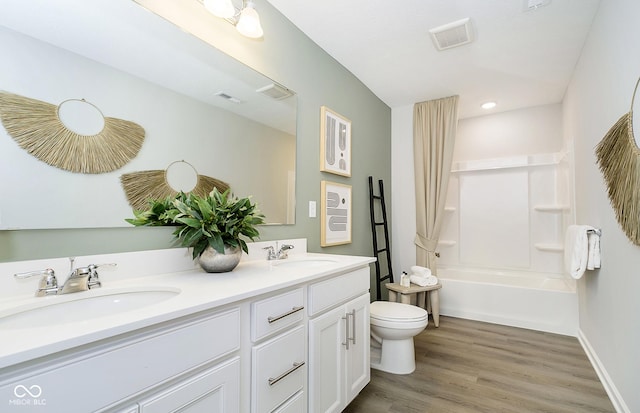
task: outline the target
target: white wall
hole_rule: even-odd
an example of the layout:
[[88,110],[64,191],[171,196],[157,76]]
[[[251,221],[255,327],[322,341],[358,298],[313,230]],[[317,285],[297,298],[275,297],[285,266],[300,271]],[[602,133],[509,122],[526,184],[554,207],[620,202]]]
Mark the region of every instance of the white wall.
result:
[[[618,224],[608,199],[605,185],[596,163],[594,148],[619,117],[629,110],[633,88],[640,74],[640,49],[637,44],[640,37],[640,3],[636,0],[602,1],[564,101],[565,125],[565,138],[575,140],[575,170],[576,214],[578,223],[586,223],[602,228],[602,267],[600,271],[588,274],[578,283],[581,338],[605,378],[619,411],[640,412],[640,394],[637,387],[640,382],[640,324],[638,317],[640,306],[638,295],[640,288],[640,247],[633,245],[625,236]],[[637,117],[640,112],[640,99],[636,98],[635,109],[636,113],[635,130],[640,132],[640,124]],[[628,188],[637,192],[640,188]]]
[[552,104],[499,113],[464,119],[459,122],[454,151],[454,162],[470,160],[486,159],[559,152],[562,148],[562,109],[560,104]]
[[416,257],[414,241],[416,229],[414,162],[413,153],[413,105],[392,108],[392,139],[391,174],[393,191],[391,194],[393,231],[391,232],[392,262],[393,269],[397,282],[402,271],[409,272],[410,266],[415,265]]

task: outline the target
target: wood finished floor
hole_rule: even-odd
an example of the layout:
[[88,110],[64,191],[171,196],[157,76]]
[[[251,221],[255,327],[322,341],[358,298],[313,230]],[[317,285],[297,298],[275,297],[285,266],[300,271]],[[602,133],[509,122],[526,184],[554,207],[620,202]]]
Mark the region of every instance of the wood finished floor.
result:
[[431,319],[427,329],[415,338],[417,371],[409,375],[395,375],[373,370],[370,382],[344,412],[349,413],[459,413],[498,412],[521,413],[531,412],[570,413],[616,412],[578,340],[572,337],[448,317],[440,317],[440,328],[435,328]]

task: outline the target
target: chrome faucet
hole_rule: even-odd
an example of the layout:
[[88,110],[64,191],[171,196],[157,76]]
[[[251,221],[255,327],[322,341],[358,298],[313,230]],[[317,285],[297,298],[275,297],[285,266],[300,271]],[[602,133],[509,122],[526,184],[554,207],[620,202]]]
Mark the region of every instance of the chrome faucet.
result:
[[[263,249],[267,250],[267,260],[271,261],[272,260],[279,260],[288,258],[288,250],[294,249],[294,246],[289,244],[283,244],[280,248],[276,253],[273,246],[264,247]],[[277,248],[277,242],[276,245]]]
[[294,246],[289,244],[283,244],[280,248],[277,253],[277,258],[275,259],[284,259],[288,258],[288,250],[290,250],[294,248]]
[[71,265],[71,271],[67,279],[61,288],[59,294],[65,294],[78,292],[101,287],[101,284],[97,270],[98,267],[107,266],[114,266],[118,265],[114,263],[95,265],[97,264],[91,264],[85,267],[81,267],[73,269],[73,259],[70,257]]
[[38,288],[35,293],[36,297],[41,297],[49,295],[66,294],[84,291],[94,288],[100,288],[101,284],[97,270],[98,267],[105,266],[114,266],[118,264],[113,263],[96,265],[92,264],[85,267],[74,268],[75,257],[69,257],[71,270],[68,277],[64,284],[59,286],[53,269],[49,268],[48,269],[14,274],[14,277],[21,279],[39,275],[42,275]]
[[42,275],[37,289],[35,295],[37,297],[43,297],[49,295],[54,295],[58,293],[58,285],[54,270],[50,268],[47,269],[14,274],[14,278],[15,277],[19,279],[29,278],[35,276]]

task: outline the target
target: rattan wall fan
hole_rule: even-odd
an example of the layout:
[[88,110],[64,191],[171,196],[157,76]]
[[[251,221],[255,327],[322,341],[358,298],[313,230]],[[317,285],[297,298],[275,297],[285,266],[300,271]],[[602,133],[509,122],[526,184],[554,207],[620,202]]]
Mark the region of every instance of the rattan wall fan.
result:
[[121,182],[126,196],[130,204],[134,210],[142,210],[148,207],[148,200],[152,200],[164,199],[177,194],[178,190],[172,188],[167,179],[167,173],[170,167],[177,163],[183,163],[191,167],[196,175],[197,179],[194,187],[190,192],[202,197],[208,194],[216,187],[221,193],[229,189],[229,185],[221,180],[204,175],[198,174],[196,169],[190,163],[180,159],[169,164],[165,170],[151,170],[128,173],[121,176]]
[[[113,171],[122,167],[137,155],[145,138],[145,130],[134,122],[103,116],[99,108],[85,100],[71,99],[61,102],[58,106],[45,102],[6,92],[0,91],[0,118],[9,135],[27,152],[49,165],[76,173],[97,174]],[[81,135],[67,128],[59,118],[59,107],[70,100],[79,100],[94,106],[103,117],[105,127],[95,135]]]
[[638,79],[632,96],[630,110],[622,116],[610,129],[597,146],[595,151],[600,168],[608,188],[608,195],[618,222],[629,239],[636,245],[640,245],[640,150],[637,146],[633,131],[633,106],[640,79]]

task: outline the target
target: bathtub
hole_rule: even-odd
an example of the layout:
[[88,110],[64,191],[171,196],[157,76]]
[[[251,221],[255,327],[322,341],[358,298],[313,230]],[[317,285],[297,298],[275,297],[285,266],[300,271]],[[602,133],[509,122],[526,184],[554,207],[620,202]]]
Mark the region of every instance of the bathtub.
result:
[[574,336],[578,335],[578,299],[574,281],[560,276],[555,277],[548,274],[526,272],[482,270],[463,268],[438,268],[438,277],[443,287],[440,291],[440,314],[457,317]]

